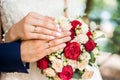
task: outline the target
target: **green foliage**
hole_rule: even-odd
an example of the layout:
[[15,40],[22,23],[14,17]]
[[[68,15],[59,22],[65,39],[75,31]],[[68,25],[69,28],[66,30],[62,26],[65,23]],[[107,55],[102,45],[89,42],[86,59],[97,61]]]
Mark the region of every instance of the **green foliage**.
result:
[[120,26],[120,0],[117,0],[117,5],[118,5],[116,10],[114,10],[114,12],[112,16],[113,21],[114,19]]
[[90,63],[95,63],[95,59],[93,51],[92,53],[91,51],[90,56],[91,56]]
[[120,54],[120,26],[117,26],[115,29],[114,34],[113,32],[113,37],[110,39],[108,41],[105,47],[104,46],[104,51],[110,52],[114,54]]
[[[89,16],[90,20],[94,20],[97,24],[101,23],[101,18],[102,20],[101,15],[101,13],[104,11],[110,12],[109,13],[111,17],[109,21],[111,21],[115,23],[115,25],[113,24],[115,28],[113,35],[113,37],[108,39],[107,43],[102,45],[105,45],[103,46],[102,46],[102,50],[105,51],[110,52],[114,54],[115,53],[120,54],[120,0],[99,0],[93,0],[92,7],[91,12],[90,10]],[[117,4],[113,6],[111,5],[110,4],[113,3],[115,3]],[[109,4],[109,2],[110,1],[111,3]],[[114,1],[112,2],[111,1]]]
[[83,72],[78,69],[76,69],[73,75],[73,78],[78,79],[80,79],[83,73]]

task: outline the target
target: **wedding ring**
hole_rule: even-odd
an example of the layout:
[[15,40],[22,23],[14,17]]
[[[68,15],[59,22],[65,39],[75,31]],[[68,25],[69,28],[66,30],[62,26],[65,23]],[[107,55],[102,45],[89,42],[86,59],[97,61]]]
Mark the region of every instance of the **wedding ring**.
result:
[[34,32],[37,32],[37,26],[34,26]]
[[48,42],[48,48],[52,47],[51,46],[48,40],[47,44]]

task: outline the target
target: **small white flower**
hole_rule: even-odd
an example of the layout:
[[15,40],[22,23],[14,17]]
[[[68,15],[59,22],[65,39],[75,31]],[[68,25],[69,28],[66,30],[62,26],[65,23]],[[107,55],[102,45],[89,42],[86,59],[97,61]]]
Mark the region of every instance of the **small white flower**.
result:
[[57,58],[54,56],[49,56],[49,60],[52,61],[53,61]]
[[87,35],[83,34],[79,34],[79,35],[75,37],[74,41],[76,41],[76,42],[85,44],[89,39]]
[[65,60],[63,63],[63,66],[66,66],[67,64],[67,62]]
[[54,68],[56,72],[61,72],[63,67],[63,61],[60,59],[55,59],[52,63],[52,67]]
[[54,77],[56,74],[55,72],[52,68],[48,68],[44,70],[43,71],[46,76]]
[[83,60],[87,61],[91,59],[90,54],[87,52],[85,52],[81,54],[80,59]]

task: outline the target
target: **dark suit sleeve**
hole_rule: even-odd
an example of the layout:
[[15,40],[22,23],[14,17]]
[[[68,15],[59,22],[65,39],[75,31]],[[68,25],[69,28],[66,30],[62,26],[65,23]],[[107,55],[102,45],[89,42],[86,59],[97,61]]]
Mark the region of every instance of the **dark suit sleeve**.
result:
[[21,62],[20,48],[21,41],[15,41],[17,42],[5,43],[0,44],[0,72],[22,72],[27,73],[27,69],[24,65],[22,61]]

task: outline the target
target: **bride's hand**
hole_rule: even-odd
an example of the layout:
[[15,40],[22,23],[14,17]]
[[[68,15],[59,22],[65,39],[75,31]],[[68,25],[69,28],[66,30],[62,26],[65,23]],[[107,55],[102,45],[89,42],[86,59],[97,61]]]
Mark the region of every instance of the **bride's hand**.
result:
[[36,39],[49,40],[53,39],[57,36],[58,36],[62,35],[60,34],[60,30],[58,29],[56,24],[54,20],[54,18],[46,16],[43,16],[39,14],[32,12],[30,12],[30,13],[17,23],[13,25],[6,35],[6,42],[9,42],[14,41],[19,39],[23,40]]
[[48,42],[47,41],[39,40],[33,40],[23,41],[21,45],[21,58],[23,62],[34,62],[46,56],[47,55],[48,55],[53,52],[57,51],[65,47],[66,44],[64,43],[70,40],[72,38],[68,37],[62,37],[64,38],[55,39]]

